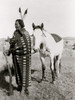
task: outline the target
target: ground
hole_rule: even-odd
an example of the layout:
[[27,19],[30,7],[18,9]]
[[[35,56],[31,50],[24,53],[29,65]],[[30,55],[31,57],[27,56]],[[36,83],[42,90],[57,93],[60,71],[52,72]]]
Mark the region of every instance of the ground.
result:
[[[41,63],[39,58],[39,54],[38,53],[33,55],[32,56],[31,73],[31,86],[29,88],[29,92],[30,92],[29,96],[27,96],[24,94],[22,93],[21,95],[16,89],[13,91],[13,95],[9,96],[8,97],[9,87],[9,78],[8,74],[7,74],[3,72],[0,73],[0,100],[75,100],[75,50],[72,49],[72,46],[74,42],[74,40],[64,40],[64,49],[61,61],[61,73],[59,78],[57,80],[56,78],[56,83],[54,84],[51,83],[52,79],[51,77],[51,73],[49,65],[50,63],[48,58],[46,58],[46,80],[44,81],[40,81],[42,76],[41,69]],[[15,79],[14,75],[13,78],[13,83],[12,81],[13,86],[16,86]],[[0,60],[0,66],[3,66],[2,60]],[[0,54],[2,58],[0,59],[3,59],[2,55]]]

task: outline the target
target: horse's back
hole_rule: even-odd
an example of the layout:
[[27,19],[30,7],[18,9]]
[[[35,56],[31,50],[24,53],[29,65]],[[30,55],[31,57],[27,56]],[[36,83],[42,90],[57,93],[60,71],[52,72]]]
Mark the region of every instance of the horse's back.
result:
[[[52,33],[50,33],[50,37],[52,38],[48,39],[50,40],[46,42],[48,42],[48,46],[46,47],[48,47],[50,52],[54,55],[56,56],[57,55],[61,54],[63,50],[63,38],[56,34]],[[53,38],[52,39],[52,40],[49,39]],[[49,37],[48,36],[48,38],[49,38]],[[50,43],[51,43],[51,44],[50,45]]]

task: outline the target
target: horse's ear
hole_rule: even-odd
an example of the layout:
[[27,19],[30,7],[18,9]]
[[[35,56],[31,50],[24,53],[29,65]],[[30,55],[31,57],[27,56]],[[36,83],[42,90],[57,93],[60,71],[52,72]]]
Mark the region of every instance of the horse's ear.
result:
[[32,23],[33,31],[35,29],[35,25],[36,24]]
[[43,29],[44,25],[45,24],[41,23],[41,29]]

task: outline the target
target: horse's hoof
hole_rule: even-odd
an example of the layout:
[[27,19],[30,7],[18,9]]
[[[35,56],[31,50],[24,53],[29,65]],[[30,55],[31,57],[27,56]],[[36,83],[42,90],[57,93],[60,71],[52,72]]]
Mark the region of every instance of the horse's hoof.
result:
[[55,81],[50,82],[53,84],[54,84],[57,82]]

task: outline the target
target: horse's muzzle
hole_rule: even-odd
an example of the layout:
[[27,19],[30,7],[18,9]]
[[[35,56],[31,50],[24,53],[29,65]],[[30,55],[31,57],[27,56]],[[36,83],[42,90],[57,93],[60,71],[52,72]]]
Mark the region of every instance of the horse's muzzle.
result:
[[38,52],[38,49],[33,48],[33,50],[35,53]]

